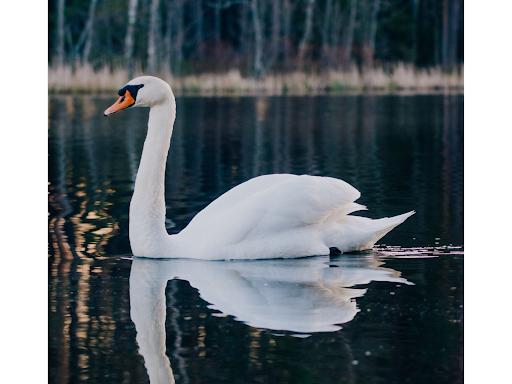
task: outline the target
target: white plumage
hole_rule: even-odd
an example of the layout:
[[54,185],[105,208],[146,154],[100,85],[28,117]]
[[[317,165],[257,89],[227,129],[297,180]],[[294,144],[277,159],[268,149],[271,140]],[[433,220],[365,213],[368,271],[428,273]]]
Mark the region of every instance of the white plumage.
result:
[[[222,195],[194,217],[189,225],[176,237],[202,259],[238,259],[283,258],[329,254],[329,248],[337,248],[342,252],[371,249],[376,241],[413,213],[377,220],[352,216],[348,214],[366,208],[354,202],[361,194],[344,181],[332,178],[306,175],[274,174],[260,176],[243,183]],[[202,239],[198,243],[194,239]]]
[[[166,354],[166,289],[168,280],[176,278],[187,281],[220,317],[230,316],[253,327],[303,334],[338,331],[343,324],[351,321],[359,311],[356,300],[367,292],[367,288],[361,287],[374,281],[391,282],[395,284],[412,284],[395,270],[383,267],[382,262],[371,257],[341,258],[316,257],[312,259],[216,262],[178,259],[170,260],[153,260],[145,258],[137,258],[133,260],[130,278],[130,313],[136,327],[139,350],[143,357],[152,383],[165,383],[174,382],[169,360]],[[177,311],[173,310],[168,324],[176,324]],[[171,326],[173,334],[179,334],[179,327]]]
[[390,218],[372,219],[349,215],[353,212],[367,208],[354,202],[360,197],[360,192],[346,182],[335,178],[305,175],[277,174],[259,176],[238,185],[221,196],[196,215],[185,229],[175,235],[168,235],[165,229],[165,210],[164,189],[165,165],[175,118],[175,100],[171,89],[167,83],[155,77],[143,76],[129,81],[128,86],[143,86],[138,91],[134,106],[150,107],[148,130],[130,208],[130,241],[134,255],[158,258],[239,259],[286,258],[329,254],[329,248],[336,248],[343,252],[369,249],[388,232],[412,215],[414,211]]

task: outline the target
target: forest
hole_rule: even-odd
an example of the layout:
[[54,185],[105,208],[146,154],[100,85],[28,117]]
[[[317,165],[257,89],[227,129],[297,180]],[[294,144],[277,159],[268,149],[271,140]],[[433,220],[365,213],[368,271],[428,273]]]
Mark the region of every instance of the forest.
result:
[[50,0],[49,6],[49,88],[54,91],[109,89],[112,83],[126,80],[139,73],[153,74],[174,79],[178,89],[192,91],[204,88],[272,88],[276,92],[294,88],[340,90],[352,88],[441,88],[463,86],[463,0],[457,0],[140,0]]

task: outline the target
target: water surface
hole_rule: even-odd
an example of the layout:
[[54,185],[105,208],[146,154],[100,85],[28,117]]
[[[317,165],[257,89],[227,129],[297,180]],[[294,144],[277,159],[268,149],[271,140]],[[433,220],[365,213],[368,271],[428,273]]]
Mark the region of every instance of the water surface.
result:
[[[180,231],[202,207],[231,187],[259,174],[283,172],[327,175],[344,179],[363,192],[360,201],[370,209],[365,215],[379,218],[414,210],[418,213],[385,237],[376,251],[362,254],[287,261],[215,262],[131,260],[128,238],[128,208],[147,123],[147,111],[135,108],[105,120],[102,111],[112,98],[60,96],[50,97],[49,162],[49,228],[50,382],[68,383],[85,382],[149,382],[148,373],[171,366],[177,383],[405,383],[445,383],[462,382],[463,109],[463,96],[426,95],[422,96],[354,96],[203,98],[179,98],[176,123],[167,165],[166,196],[169,232]],[[158,352],[158,343],[165,345],[166,355]],[[163,327],[153,326],[163,318]],[[145,313],[141,320],[135,313]]]

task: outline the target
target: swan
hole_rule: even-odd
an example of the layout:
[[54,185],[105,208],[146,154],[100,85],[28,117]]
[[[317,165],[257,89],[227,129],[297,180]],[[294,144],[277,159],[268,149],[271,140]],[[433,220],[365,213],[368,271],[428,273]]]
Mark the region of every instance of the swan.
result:
[[137,174],[129,214],[129,237],[133,255],[154,258],[192,258],[210,260],[291,258],[330,254],[330,248],[337,248],[341,253],[371,249],[376,242],[395,227],[416,212],[412,211],[397,216],[373,219],[349,215],[367,208],[355,202],[360,196],[360,192],[348,183],[336,178],[306,175],[272,174],[255,177],[231,189],[212,202],[195,216],[181,232],[169,236],[165,226],[165,204],[164,191],[165,169],[176,112],[176,103],[171,87],[162,79],[150,76],[140,76],[131,80],[118,91],[119,99],[103,113],[108,116],[131,107],[150,107],[147,133]]
[[[231,317],[252,327],[280,332],[290,332],[297,337],[306,337],[314,333],[339,331],[341,325],[352,321],[359,311],[356,300],[366,294],[368,288],[363,287],[374,281],[388,282],[398,284],[415,285],[394,269],[382,267],[383,262],[370,256],[330,259],[326,256],[294,260],[266,260],[218,262],[204,260],[178,259],[157,260],[146,258],[133,258],[129,280],[130,316],[135,325],[137,343],[152,384],[175,382],[170,360],[166,354],[166,289],[168,281],[174,279],[184,280],[197,290],[201,298],[209,303],[209,309],[216,311],[216,317]],[[175,323],[173,332],[179,334],[180,330]]]

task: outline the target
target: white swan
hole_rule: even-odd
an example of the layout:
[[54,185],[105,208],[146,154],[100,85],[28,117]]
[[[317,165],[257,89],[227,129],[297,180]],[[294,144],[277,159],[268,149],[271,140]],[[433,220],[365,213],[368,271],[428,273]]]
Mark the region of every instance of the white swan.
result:
[[[174,383],[174,378],[169,359],[166,354],[166,291],[167,281],[175,278],[188,281],[192,287],[196,288],[201,298],[209,303],[209,308],[220,312],[220,316],[229,316],[250,326],[263,329],[291,332],[300,337],[319,332],[333,332],[341,329],[340,324],[351,322],[359,311],[356,301],[368,291],[362,286],[377,281],[414,285],[394,269],[382,267],[383,262],[370,257],[345,258],[331,259],[327,257],[316,257],[311,259],[219,262],[177,259],[173,260],[154,260],[136,257],[133,261],[130,276],[130,314],[136,328],[139,352],[143,356],[151,383]],[[179,334],[179,325],[175,324],[173,332]]]
[[360,197],[360,192],[346,182],[334,178],[304,175],[278,174],[258,176],[235,187],[222,195],[197,214],[179,234],[168,235],[165,226],[165,209],[164,188],[165,168],[176,112],[175,98],[169,85],[158,77],[142,76],[132,80],[119,90],[119,99],[103,113],[107,116],[132,106],[150,108],[147,134],[136,179],[134,191],[130,206],[129,234],[132,251],[135,256],[159,258],[235,259],[287,258],[318,255],[328,255],[331,247],[343,252],[371,249],[380,238],[414,214],[414,211],[393,217],[374,220],[348,214],[367,208],[354,202]]

